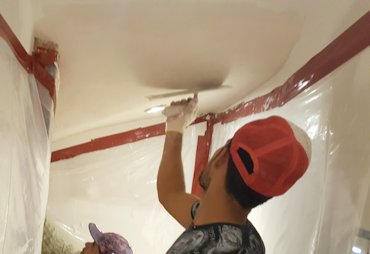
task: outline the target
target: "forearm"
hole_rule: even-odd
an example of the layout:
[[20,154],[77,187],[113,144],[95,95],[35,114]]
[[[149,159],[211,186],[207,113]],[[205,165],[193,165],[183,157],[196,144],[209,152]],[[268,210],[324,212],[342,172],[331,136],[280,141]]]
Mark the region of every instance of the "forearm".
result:
[[183,169],[181,154],[182,146],[182,134],[174,132],[168,132],[166,135],[162,158],[159,169],[157,180],[157,188],[159,199],[166,197],[168,194],[183,193],[185,192],[185,185]]

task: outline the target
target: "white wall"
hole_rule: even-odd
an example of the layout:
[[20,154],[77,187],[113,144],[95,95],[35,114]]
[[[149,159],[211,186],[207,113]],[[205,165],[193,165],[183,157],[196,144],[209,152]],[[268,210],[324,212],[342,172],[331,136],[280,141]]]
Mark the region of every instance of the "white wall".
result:
[[[28,75],[18,62],[4,40],[0,37],[0,164],[0,253],[40,253],[43,227],[47,200],[50,157],[50,145],[45,126],[37,86],[33,77]],[[30,1],[9,1],[0,1],[1,13],[18,37],[26,50],[30,51],[33,40],[32,34],[33,30],[33,14]]]
[[38,0],[29,1],[27,0],[0,0],[0,6],[1,14],[7,22],[27,52],[31,52],[33,44],[33,30],[35,17],[40,14]]
[[367,195],[367,199],[365,205],[365,207],[361,224],[362,228],[370,232],[370,215],[369,217],[370,211],[370,188],[369,191]]

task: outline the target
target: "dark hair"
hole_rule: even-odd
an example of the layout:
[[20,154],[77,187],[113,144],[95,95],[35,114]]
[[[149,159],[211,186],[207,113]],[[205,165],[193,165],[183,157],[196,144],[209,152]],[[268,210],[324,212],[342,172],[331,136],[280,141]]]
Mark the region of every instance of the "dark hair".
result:
[[[226,176],[226,191],[235,198],[242,207],[246,209],[251,209],[265,202],[271,198],[258,193],[249,187],[245,184],[236,167],[230,155],[229,157],[228,166]],[[238,153],[241,159],[248,170],[249,174],[253,173],[253,162],[248,153],[242,149],[238,149]],[[228,148],[230,148],[231,142],[228,144]]]

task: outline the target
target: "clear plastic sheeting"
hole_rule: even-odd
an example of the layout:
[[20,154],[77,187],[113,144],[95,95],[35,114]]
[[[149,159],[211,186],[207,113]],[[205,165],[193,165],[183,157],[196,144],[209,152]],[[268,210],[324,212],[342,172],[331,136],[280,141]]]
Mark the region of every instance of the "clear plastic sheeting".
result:
[[15,58],[8,46],[0,39],[0,160],[0,253],[40,253],[43,228],[47,201],[50,159],[50,143],[46,129],[40,100],[36,82],[33,76],[28,75]]
[[[212,151],[225,144],[238,128],[247,122],[272,115],[281,115],[306,130],[312,141],[312,154],[310,167],[304,176],[285,195],[274,198],[263,205],[253,210],[249,217],[260,233],[265,243],[267,254],[348,254],[360,247],[357,243],[359,230],[364,217],[368,217],[370,213],[364,213],[364,206],[370,183],[370,131],[369,105],[370,87],[368,69],[370,65],[370,50],[367,49],[322,80],[280,108],[243,118],[233,122],[215,125],[212,142]],[[121,234],[128,239],[135,253],[164,253],[183,230],[164,210],[158,201],[156,191],[156,177],[163,147],[164,137],[160,136],[117,147],[81,155],[71,159],[53,163],[52,168],[48,212],[49,219],[65,242],[74,246],[75,251],[81,250],[84,241],[92,241],[87,226],[89,222],[94,222],[104,231],[111,231]],[[198,134],[204,133],[204,124],[190,127],[185,134],[183,157],[188,192],[192,181]]]
[[[129,241],[134,253],[164,253],[176,239],[182,231],[182,227],[168,215],[157,199],[156,180],[164,142],[164,136],[159,136],[121,146],[85,154],[66,160],[59,161],[52,164],[49,199],[47,215],[49,222],[56,228],[56,232],[64,241],[66,245],[71,244],[75,251],[81,251],[86,241],[93,241],[88,230],[88,222],[94,222],[104,232],[113,232],[121,234]],[[187,129],[184,136],[182,157],[185,171],[186,188],[190,193],[194,170],[195,157],[198,135],[203,135],[205,130],[205,123],[201,123]]]
[[[54,103],[51,96],[50,95],[48,89],[47,89],[39,82],[37,82],[38,92],[39,92],[44,118],[45,123],[48,134],[51,138],[51,131],[53,127],[54,123]],[[56,93],[58,93],[59,89],[60,81],[60,76],[58,64],[56,61],[53,65],[46,66],[46,68],[47,72],[54,78],[55,82],[56,89]]]
[[[306,254],[345,254],[352,253],[358,231],[362,227],[361,222],[362,216],[369,218],[370,214],[363,212],[370,182],[370,120],[369,116],[370,82],[369,76],[370,56],[370,48],[362,53],[324,79],[289,102],[284,107],[248,117],[223,125],[219,124],[215,126],[212,144],[212,151],[223,145],[233,134],[240,127],[249,121],[274,115],[280,115],[295,123],[306,131],[312,140],[312,152],[311,163],[307,172],[285,195],[274,198],[261,206],[253,210],[249,217],[260,233],[266,245],[266,254],[291,254],[295,253]],[[361,253],[368,253],[363,249]]]

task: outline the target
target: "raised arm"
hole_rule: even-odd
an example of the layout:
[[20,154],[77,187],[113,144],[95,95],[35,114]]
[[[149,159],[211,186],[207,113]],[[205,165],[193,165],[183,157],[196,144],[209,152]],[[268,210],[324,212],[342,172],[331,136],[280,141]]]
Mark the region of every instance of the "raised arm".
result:
[[165,109],[164,113],[167,118],[166,135],[162,158],[158,174],[157,183],[157,188],[159,200],[166,210],[185,228],[190,226],[192,222],[191,213],[190,213],[192,205],[199,199],[197,197],[186,193],[182,161],[181,156],[182,144],[182,140],[184,128],[194,120],[196,111],[196,106],[197,100],[190,100],[172,103],[171,106]]

